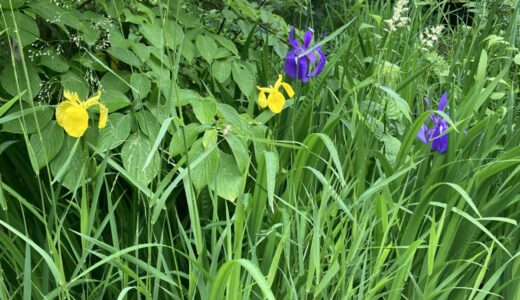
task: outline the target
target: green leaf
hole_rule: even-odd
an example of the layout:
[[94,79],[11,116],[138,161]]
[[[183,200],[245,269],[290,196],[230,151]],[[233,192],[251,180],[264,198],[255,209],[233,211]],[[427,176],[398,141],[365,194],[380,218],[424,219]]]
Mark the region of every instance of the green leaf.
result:
[[100,82],[101,86],[105,89],[110,90],[116,90],[124,94],[126,94],[131,88],[127,82],[131,80],[131,76],[129,73],[120,71],[115,71],[115,73],[107,72],[102,78]]
[[232,133],[227,133],[224,137],[230,147],[232,152],[234,156],[241,174],[245,174],[250,162],[250,157],[244,140]]
[[63,56],[58,54],[54,48],[50,47],[49,47],[45,49],[44,53],[48,53],[45,55],[41,56],[39,63],[39,64],[44,66],[48,68],[53,71],[60,73],[64,73],[68,71],[70,66],[68,62]]
[[218,137],[218,133],[216,129],[208,129],[210,130],[206,130],[203,136],[202,141],[203,146],[205,150],[208,150],[215,146],[217,142]]
[[199,192],[212,181],[214,181],[218,167],[219,161],[219,152],[217,148],[213,148],[207,152],[204,148],[201,140],[197,140],[193,145],[189,152],[190,162],[196,160],[198,156],[206,155],[201,162],[191,169],[191,180],[197,192]]
[[172,105],[177,106],[182,106],[193,103],[193,102],[202,100],[204,98],[196,92],[192,90],[186,89],[178,89],[174,87],[172,91],[172,86],[170,82],[166,82],[165,85],[161,86],[161,90],[167,99],[171,97]]
[[2,131],[13,133],[23,133],[24,131],[29,134],[37,132],[38,127],[42,130],[49,123],[52,118],[54,111],[51,107],[45,106],[37,106],[33,108],[27,107],[20,111],[19,106],[16,106],[11,109],[7,115],[0,120],[10,120],[5,122],[0,121],[0,124],[4,123],[2,129]]
[[163,49],[164,48],[164,44],[163,29],[156,23],[152,23],[154,24],[142,24],[141,23],[139,32],[155,47],[159,49]]
[[104,151],[108,150],[113,149],[124,143],[130,134],[131,122],[130,115],[125,115],[118,113],[113,113],[109,115],[106,127],[102,129],[99,129],[99,135],[97,143],[97,146],[100,151]]
[[[40,37],[38,25],[34,19],[19,11],[15,11],[4,14],[8,32],[9,36],[18,44],[19,43],[18,47],[20,47],[19,52],[24,47],[36,41]],[[0,24],[0,30],[5,29],[5,25],[3,21]],[[2,8],[6,8],[11,5],[7,4]],[[20,39],[18,41],[18,34]]]
[[[173,135],[170,144],[169,149],[169,153],[171,156],[175,156],[183,154],[191,148],[193,144],[196,140],[202,129],[200,125],[196,123],[190,123],[183,128],[179,128]],[[184,131],[184,138],[183,135],[183,129]]]
[[193,107],[194,113],[198,121],[202,124],[209,123],[213,121],[217,111],[216,103],[213,98],[207,97],[200,100],[191,101]]
[[211,189],[215,191],[217,195],[229,201],[234,202],[241,193],[243,182],[245,179],[241,174],[238,168],[234,158],[229,154],[223,152],[219,150],[219,158],[217,171],[215,175],[215,180],[212,179],[209,183]]
[[160,124],[155,115],[154,114],[147,110],[141,110],[135,114],[139,127],[140,130],[146,135],[150,138],[153,139],[157,136],[160,129]]
[[225,37],[220,35],[212,34],[212,38],[213,38],[221,45],[232,53],[238,57],[239,55],[238,50],[233,42]]
[[101,97],[101,102],[108,108],[109,112],[113,112],[130,105],[130,101],[126,95],[117,90],[109,89],[103,91]]
[[166,46],[173,50],[174,50],[179,46],[181,45],[184,38],[184,33],[180,25],[178,24],[174,21],[167,19],[164,25],[165,27],[164,34],[165,32],[166,40]]
[[147,76],[137,73],[135,73],[131,75],[130,79],[130,83],[135,89],[136,90],[132,90],[133,98],[139,100],[141,100],[146,97],[149,93],[151,89],[151,83]]
[[243,64],[239,62],[235,62],[233,65],[232,72],[233,79],[237,84],[242,92],[246,97],[250,96],[254,89],[256,82],[254,74]]
[[43,167],[49,164],[49,163],[58,153],[62,146],[64,138],[64,131],[56,122],[52,121],[42,132],[41,130],[41,136],[37,133],[33,134],[30,138],[30,144],[34,155],[32,156],[37,160],[35,161],[31,160],[31,163],[36,173]]
[[146,62],[149,59],[151,51],[145,44],[140,43],[136,43],[132,45],[132,49],[142,62]]
[[0,0],[0,6],[5,9],[9,8],[9,9],[13,8],[12,9],[18,8],[24,5],[27,1],[28,0]]
[[127,49],[119,47],[110,47],[107,51],[111,56],[131,66],[133,66],[139,68],[141,67],[141,62],[139,58],[131,51]]
[[203,58],[210,64],[211,64],[218,49],[217,45],[214,40],[206,35],[199,35],[196,39],[196,45],[197,49]]
[[79,75],[76,71],[71,70],[61,76],[61,83],[65,91],[66,90],[72,91],[77,93],[81,99],[86,99],[89,95],[89,88],[83,77]]
[[394,91],[388,87],[378,85],[379,88],[387,93],[394,102],[394,103],[397,108],[403,115],[408,121],[412,122],[410,109],[407,102],[398,94]]
[[221,83],[227,80],[230,76],[231,75],[232,63],[230,60],[217,60],[212,64],[211,68],[211,72],[213,76],[216,79]]
[[152,149],[152,145],[149,139],[144,134],[134,133],[124,144],[121,153],[121,158],[125,169],[138,180],[140,184],[147,185],[159,174],[161,161],[158,151],[154,153],[150,164],[145,168],[143,168],[147,157],[149,153]]
[[28,61],[26,62],[27,72],[27,77],[26,79],[22,62],[17,61],[15,67],[11,64],[6,64],[0,76],[0,82],[3,89],[12,96],[16,96],[22,92],[27,91],[21,98],[26,101],[31,101],[37,95],[40,90],[40,86],[42,82],[35,67]]
[[80,139],[74,138],[66,135],[59,153],[51,162],[50,166],[52,175],[64,186],[68,189],[72,191],[76,190],[82,183],[83,177],[86,173],[86,168],[87,156],[82,147],[75,146],[75,144],[80,142]]

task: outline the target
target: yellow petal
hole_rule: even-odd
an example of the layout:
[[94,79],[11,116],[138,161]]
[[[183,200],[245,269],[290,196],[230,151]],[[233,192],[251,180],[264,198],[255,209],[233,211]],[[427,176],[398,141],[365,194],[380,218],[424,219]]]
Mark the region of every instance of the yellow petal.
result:
[[260,91],[258,95],[258,103],[261,108],[266,108],[268,103],[267,100],[266,96],[264,92],[265,91]]
[[96,95],[86,100],[83,104],[86,110],[87,109],[92,106],[95,105],[99,104],[99,100],[101,96],[101,92],[100,89]]
[[99,103],[99,106],[100,114],[98,128],[103,128],[106,126],[108,115],[108,109],[103,104]]
[[287,83],[283,82],[281,83],[286,92],[290,98],[294,96],[295,93],[291,85]]
[[274,86],[273,90],[277,90],[279,89],[281,84],[282,84],[282,75],[280,74],[279,73],[278,78]]
[[79,97],[77,93],[76,92],[68,91],[70,90],[65,90],[64,93],[64,98],[74,103],[80,104],[79,103],[81,102]]
[[280,113],[282,110],[285,104],[285,98],[282,93],[281,93],[277,91],[273,91],[273,93],[271,93],[267,99],[267,104],[270,110],[274,113]]
[[272,92],[272,88],[264,87],[258,87],[257,85],[257,89],[260,91],[270,93]]
[[67,109],[73,106],[77,106],[77,104],[71,101],[67,100],[62,102],[57,106],[56,111],[56,119],[58,124],[63,127],[63,120]]
[[80,105],[66,105],[64,104],[60,112],[60,119],[62,120],[57,123],[63,127],[68,134],[73,137],[81,137],[84,133],[88,127],[88,114],[86,110]]

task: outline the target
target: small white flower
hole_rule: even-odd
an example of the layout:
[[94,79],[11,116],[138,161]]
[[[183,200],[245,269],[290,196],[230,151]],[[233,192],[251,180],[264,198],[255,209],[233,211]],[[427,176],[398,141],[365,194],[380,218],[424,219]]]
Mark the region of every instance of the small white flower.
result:
[[406,16],[406,15],[409,9],[408,4],[408,0],[398,0],[395,5],[393,11],[393,15],[391,19],[385,20],[384,20],[388,25],[389,26],[388,31],[392,32],[397,30],[399,28],[405,27],[408,23],[410,18]]

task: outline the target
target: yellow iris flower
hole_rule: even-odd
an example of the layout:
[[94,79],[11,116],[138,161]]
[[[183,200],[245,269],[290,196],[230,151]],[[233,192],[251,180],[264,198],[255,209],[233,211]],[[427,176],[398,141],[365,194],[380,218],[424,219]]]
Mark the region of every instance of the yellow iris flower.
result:
[[64,95],[65,100],[58,105],[56,109],[56,119],[58,124],[65,129],[68,135],[75,137],[81,137],[88,128],[88,118],[89,118],[87,110],[90,106],[98,105],[100,114],[98,128],[103,128],[106,126],[108,115],[108,110],[104,105],[99,102],[101,95],[101,91],[98,91],[97,95],[90,98],[85,101],[81,101],[77,93],[65,90]]
[[[282,86],[289,97],[294,97],[294,91],[292,87],[287,83],[282,81],[282,75],[278,75],[278,79],[274,86],[264,87],[257,87],[259,90],[258,103],[261,108],[269,107],[270,110],[274,113],[280,113],[285,105],[285,98],[283,94],[279,90],[280,86]],[[266,93],[269,95],[266,98]]]

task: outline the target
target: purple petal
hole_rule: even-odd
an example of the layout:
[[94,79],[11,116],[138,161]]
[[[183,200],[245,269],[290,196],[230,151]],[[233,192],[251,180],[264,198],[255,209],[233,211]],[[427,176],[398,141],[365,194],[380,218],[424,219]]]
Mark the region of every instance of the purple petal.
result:
[[286,56],[285,63],[285,71],[289,77],[293,78],[293,79],[297,78],[298,67],[296,61],[297,63],[297,54],[296,50],[289,50]]
[[439,122],[436,126],[433,133],[434,138],[433,139],[432,146],[432,150],[437,151],[441,153],[445,153],[447,151],[448,145],[448,135],[444,133],[446,132],[448,128],[448,124],[446,120],[443,119],[439,121]]
[[431,107],[430,104],[428,97],[424,97],[424,100],[426,103],[428,111]]
[[295,48],[298,48],[299,46],[298,40],[294,39],[294,27],[291,26],[288,39],[290,44]]
[[446,152],[447,152],[448,146],[448,136],[447,134],[436,138],[432,141],[432,149],[433,151],[437,151],[442,154]]
[[417,138],[422,141],[422,142],[427,144],[428,142],[428,140],[426,136],[428,129],[426,125],[424,123],[419,130],[417,134]]
[[304,83],[308,82],[309,78],[308,73],[308,63],[306,59],[299,59],[298,62],[298,78],[302,80]]
[[320,48],[318,47],[316,52],[313,53],[317,54],[319,59],[318,64],[313,71],[309,73],[309,77],[314,77],[321,73],[323,71],[326,61],[326,57]]
[[448,97],[447,92],[444,92],[440,99],[438,107],[438,110],[443,111],[444,111],[447,105],[448,99]]
[[307,70],[308,72],[308,64],[306,58],[298,58],[297,55],[298,54],[296,50],[289,50],[285,60],[285,70],[288,76],[294,79],[298,79],[304,82],[308,82]]
[[307,49],[309,48],[313,35],[313,30],[310,28],[309,27],[305,33],[304,38],[304,48]]

